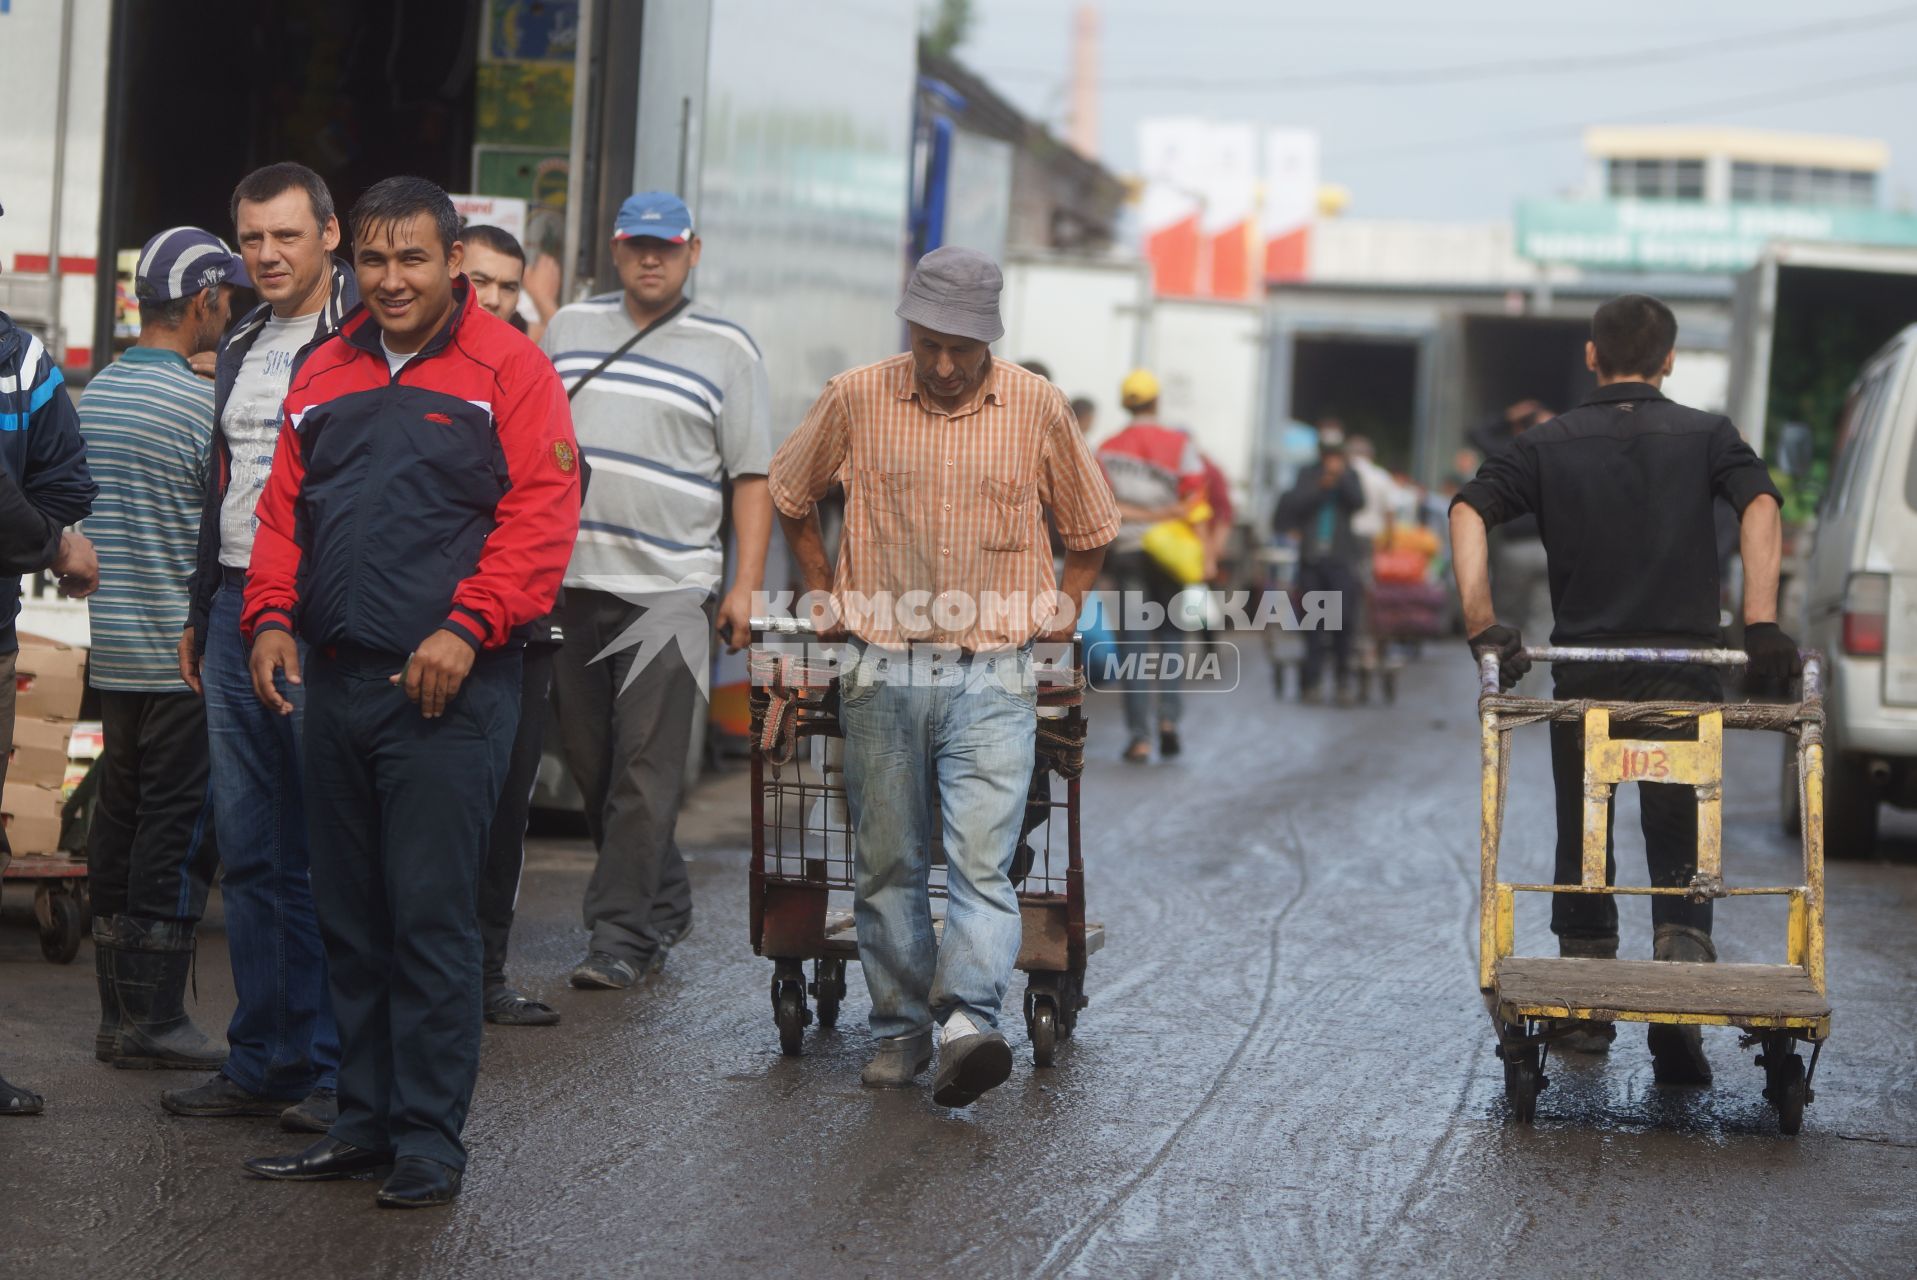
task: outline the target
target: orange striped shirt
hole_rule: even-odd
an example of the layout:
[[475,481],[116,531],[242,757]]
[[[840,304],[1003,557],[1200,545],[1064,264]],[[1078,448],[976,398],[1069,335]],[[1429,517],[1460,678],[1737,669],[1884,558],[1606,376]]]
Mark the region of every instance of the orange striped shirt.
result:
[[1016,364],[994,359],[974,398],[948,413],[921,393],[909,352],[833,377],[804,420],[774,456],[767,476],[773,504],[787,517],[804,518],[835,482],[843,485],[848,501],[833,590],[851,632],[869,643],[892,645],[923,641],[977,651],[1021,646],[1034,638],[1056,604],[1056,581],[1043,513],[1049,508],[1066,548],[1085,551],[1111,543],[1120,522],[1114,497],[1060,390]]

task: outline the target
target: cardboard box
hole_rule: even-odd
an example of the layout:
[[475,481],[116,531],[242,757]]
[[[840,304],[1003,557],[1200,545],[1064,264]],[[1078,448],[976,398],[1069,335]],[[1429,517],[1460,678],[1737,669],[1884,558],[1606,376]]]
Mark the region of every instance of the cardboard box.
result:
[[16,666],[16,719],[35,719],[50,718],[74,720],[80,715],[86,690],[86,650],[23,636]]
[[72,721],[42,718],[32,719],[16,718],[14,729],[14,742],[6,778],[10,782],[57,786],[65,783],[70,766],[75,725]]
[[4,824],[9,845],[15,854],[57,853],[61,829],[62,798],[60,788],[13,782],[10,778],[0,795],[0,819]]

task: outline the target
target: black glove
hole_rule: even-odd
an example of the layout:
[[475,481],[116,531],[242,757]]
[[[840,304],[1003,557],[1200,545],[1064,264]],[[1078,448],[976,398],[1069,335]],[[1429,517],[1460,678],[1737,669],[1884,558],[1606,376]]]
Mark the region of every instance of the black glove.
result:
[[1781,696],[1787,692],[1790,679],[1802,671],[1796,643],[1775,623],[1746,624],[1744,646],[1748,659],[1744,675],[1744,686],[1747,692],[1772,692]]
[[1515,686],[1530,669],[1531,661],[1522,654],[1523,640],[1518,628],[1494,624],[1468,640],[1474,657],[1487,648],[1497,651],[1500,661],[1500,684],[1505,690]]

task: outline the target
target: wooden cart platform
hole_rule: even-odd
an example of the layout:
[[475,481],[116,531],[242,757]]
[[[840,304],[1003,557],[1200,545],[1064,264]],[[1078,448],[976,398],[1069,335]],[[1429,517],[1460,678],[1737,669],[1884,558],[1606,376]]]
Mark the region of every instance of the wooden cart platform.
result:
[[1832,1006],[1805,969],[1795,965],[1686,963],[1642,960],[1606,960],[1510,956],[1496,961],[1492,996],[1507,1021],[1535,1018],[1569,1018],[1736,1026],[1748,1029],[1799,1029],[1820,1040],[1827,1033]]

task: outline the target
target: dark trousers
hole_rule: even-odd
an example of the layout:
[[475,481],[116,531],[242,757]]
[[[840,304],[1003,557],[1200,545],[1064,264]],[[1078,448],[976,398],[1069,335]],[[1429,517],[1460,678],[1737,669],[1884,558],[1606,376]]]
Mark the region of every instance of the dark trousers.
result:
[[[1198,637],[1188,635],[1173,623],[1171,612],[1182,589],[1180,583],[1164,570],[1144,550],[1117,553],[1107,564],[1121,594],[1118,616],[1108,619],[1130,654],[1163,653],[1184,642],[1197,643]],[[1128,733],[1135,740],[1149,738],[1155,730],[1154,709],[1157,722],[1175,727],[1181,719],[1182,699],[1178,683],[1134,676],[1125,684],[1123,701]],[[1140,602],[1156,605],[1164,614],[1157,627],[1147,630],[1127,630],[1126,613]]]
[[568,588],[559,611],[565,641],[554,668],[554,691],[564,754],[584,798],[585,814],[598,857],[582,906],[591,948],[643,965],[657,953],[663,933],[681,933],[691,920],[690,878],[673,834],[683,796],[693,718],[704,710],[696,679],[674,642],[652,656],[637,678],[627,683],[640,647],[628,644],[595,661],[642,617],[645,610],[608,593]]
[[489,825],[504,783],[519,707],[520,653],[484,654],[442,716],[429,721],[391,680],[404,655],[325,655],[315,648],[307,661],[304,757],[313,887],[326,948],[334,1013],[340,1030],[339,1116],[331,1135],[356,1146],[430,1158],[463,1169],[466,1155],[460,1137],[477,1074],[481,1027],[481,942],[475,903]]
[[483,942],[483,985],[488,988],[504,984],[509,939],[523,868],[525,834],[548,722],[548,700],[556,649],[549,644],[529,645],[524,652],[518,721],[503,787],[490,828],[486,857],[478,885],[478,916]]
[[1342,620],[1339,629],[1317,626],[1305,631],[1305,653],[1300,675],[1301,691],[1318,689],[1328,657],[1332,663],[1336,683],[1341,687],[1347,683],[1354,639],[1362,622],[1363,583],[1355,570],[1334,558],[1322,557],[1304,560],[1297,569],[1296,590],[1302,595],[1308,592],[1342,592]]
[[102,917],[124,914],[147,920],[195,923],[201,918],[217,861],[209,783],[209,750],[204,702],[197,694],[100,690],[104,751],[98,763],[98,800],[87,838],[89,885],[94,913]]
[[[1721,699],[1721,681],[1712,668],[1630,664],[1565,664],[1554,669],[1556,698],[1715,701]],[[1687,886],[1696,870],[1697,806],[1695,790],[1687,785],[1639,783],[1639,806],[1652,886]],[[1584,730],[1581,722],[1551,722],[1550,735],[1557,822],[1555,884],[1579,883],[1582,876]],[[1553,894],[1552,930],[1561,937],[1616,940],[1619,916],[1611,895]],[[1651,897],[1653,925],[1685,925],[1708,933],[1712,925],[1712,902],[1698,904],[1677,896]],[[1612,737],[1651,740],[1696,740],[1695,722],[1673,727],[1613,720]],[[1607,819],[1606,883],[1616,881],[1611,829],[1615,818],[1615,792]]]

